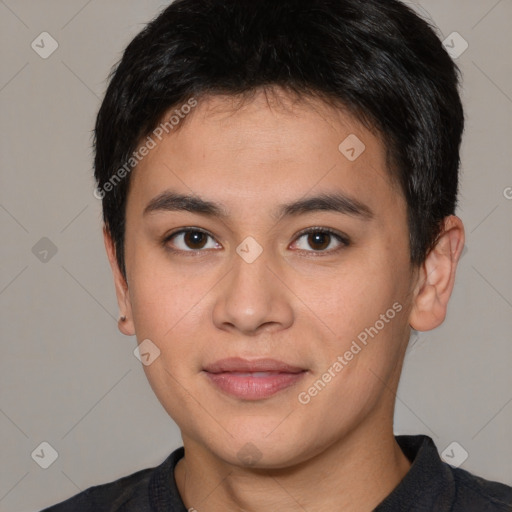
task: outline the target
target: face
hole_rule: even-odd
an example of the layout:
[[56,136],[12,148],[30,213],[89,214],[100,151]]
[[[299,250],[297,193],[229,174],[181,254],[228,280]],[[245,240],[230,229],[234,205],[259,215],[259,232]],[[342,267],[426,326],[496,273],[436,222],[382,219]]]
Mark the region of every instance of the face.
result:
[[158,399],[179,426],[185,441],[228,463],[280,468],[303,461],[344,440],[353,432],[370,432],[377,428],[391,429],[394,397],[388,388],[396,387],[409,330],[408,316],[414,284],[410,264],[405,202],[398,188],[390,182],[386,165],[386,149],[381,140],[348,115],[316,100],[291,102],[283,93],[276,104],[260,93],[241,107],[231,97],[216,96],[201,100],[178,130],[161,139],[133,172],[127,204],[125,251],[127,275],[126,303],[130,329],[159,356],[143,369]]

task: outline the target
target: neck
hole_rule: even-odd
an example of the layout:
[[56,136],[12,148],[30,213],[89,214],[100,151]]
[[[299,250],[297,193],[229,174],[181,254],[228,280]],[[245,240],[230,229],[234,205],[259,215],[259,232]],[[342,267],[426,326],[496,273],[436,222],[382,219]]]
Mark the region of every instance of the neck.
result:
[[301,509],[321,511],[342,510],[346,512],[371,511],[396,487],[410,468],[410,463],[397,444],[392,431],[392,422],[388,429],[376,428],[375,424],[358,428],[313,457],[301,463],[290,467],[275,469],[243,468],[226,463],[202,446],[184,437],[185,457],[179,461],[175,469],[176,484],[187,509],[191,510],[255,512],[278,509],[284,512]]

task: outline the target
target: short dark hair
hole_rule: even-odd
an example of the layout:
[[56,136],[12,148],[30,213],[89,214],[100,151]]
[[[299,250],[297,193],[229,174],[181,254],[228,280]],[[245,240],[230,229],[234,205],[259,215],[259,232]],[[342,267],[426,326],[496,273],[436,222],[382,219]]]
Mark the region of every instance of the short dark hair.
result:
[[[460,72],[445,50],[433,27],[406,5],[396,0],[176,0],[166,8],[133,39],[110,74],[110,81],[96,120],[94,141],[95,157],[95,176],[102,201],[104,223],[114,242],[119,266],[126,278],[124,251],[126,201],[130,180],[126,165],[140,144],[158,125],[169,110],[206,95],[222,94],[248,96],[260,89],[278,87],[304,98],[315,96],[342,107],[379,133],[388,151],[388,172],[400,186],[407,203],[411,264],[422,264],[439,235],[443,218],[455,212],[458,186],[459,152],[464,122],[463,110],[458,90]],[[114,183],[111,178],[126,177]],[[117,173],[124,165],[125,172]]]

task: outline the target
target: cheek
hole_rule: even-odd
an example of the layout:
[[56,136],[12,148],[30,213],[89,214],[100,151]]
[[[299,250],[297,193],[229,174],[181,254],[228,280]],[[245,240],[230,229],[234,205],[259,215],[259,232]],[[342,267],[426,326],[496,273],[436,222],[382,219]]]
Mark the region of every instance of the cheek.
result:
[[298,298],[304,303],[306,315],[311,318],[318,327],[329,338],[338,338],[345,340],[353,338],[363,329],[374,324],[379,318],[395,301],[400,300],[401,295],[398,276],[394,275],[384,258],[357,256],[334,268],[326,269],[321,272],[317,271],[313,277],[294,275],[290,286]]
[[207,290],[211,289],[215,282],[214,276],[192,274],[185,267],[171,266],[166,260],[165,255],[158,250],[152,249],[144,251],[141,245],[132,263],[131,274],[130,295],[137,335],[150,336],[160,339],[165,339],[177,327],[181,326],[184,320],[189,322],[188,318],[197,314],[196,310],[200,309],[202,300]]
[[320,348],[316,354],[317,371],[312,380],[326,378],[331,392],[325,394],[324,399],[334,405],[343,402],[347,408],[355,407],[376,396],[385,385],[378,378],[386,382],[400,359],[404,346],[404,338],[408,337],[406,293],[408,278],[399,265],[390,265],[391,258],[381,248],[380,257],[361,257],[319,284],[301,287],[297,281],[298,296],[308,297],[304,301],[308,307],[303,312],[317,327]]
[[[163,400],[164,406],[176,402],[167,392],[171,385],[179,396],[180,389],[179,382],[185,382],[194,377],[200,370],[206,348],[212,345],[206,337],[212,332],[211,313],[213,306],[215,284],[220,280],[216,272],[192,272],[184,267],[170,266],[164,257],[141,254],[137,264],[132,267],[132,284],[130,292],[135,329],[138,340],[150,339],[158,348],[160,355],[153,365],[143,367],[156,394]],[[185,394],[180,400],[186,399]]]
[[373,311],[353,317],[359,326],[346,329],[346,336],[340,336],[324,347],[323,361],[318,370],[304,385],[300,390],[301,394],[297,397],[300,404],[299,408],[309,419],[310,427],[314,424],[327,435],[332,434],[335,438],[339,433],[339,429],[356,424],[372,411],[388,411],[392,409],[393,394],[388,392],[388,388],[393,389],[393,381],[398,376],[397,372],[405,347],[404,341],[405,315],[400,303],[396,302],[388,308],[382,308],[383,313],[374,314]]

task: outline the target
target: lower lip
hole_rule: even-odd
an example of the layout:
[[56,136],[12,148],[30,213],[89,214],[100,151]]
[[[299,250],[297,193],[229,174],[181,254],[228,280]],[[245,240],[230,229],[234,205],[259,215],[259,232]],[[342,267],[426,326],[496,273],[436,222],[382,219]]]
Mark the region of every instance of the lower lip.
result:
[[233,372],[215,373],[205,372],[212,383],[222,391],[232,396],[247,400],[257,400],[267,398],[281,391],[294,385],[301,380],[306,372],[305,371],[298,373],[269,373],[265,376],[253,376],[241,375]]

